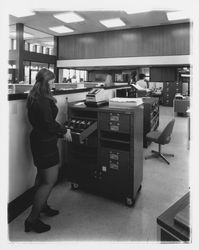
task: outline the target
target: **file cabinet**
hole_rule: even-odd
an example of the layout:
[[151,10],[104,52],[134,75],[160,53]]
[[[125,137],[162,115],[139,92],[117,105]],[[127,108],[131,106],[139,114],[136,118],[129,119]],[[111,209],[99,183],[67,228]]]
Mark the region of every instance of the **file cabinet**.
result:
[[[75,139],[72,143],[69,143],[69,179],[71,182],[71,186],[73,189],[84,188],[98,194],[122,200],[129,206],[131,206],[135,203],[136,197],[141,187],[143,176],[143,105],[129,109],[102,107],[94,108],[86,107],[84,104],[75,106],[71,105],[69,108],[69,124],[76,119],[83,120],[92,120],[91,126],[85,128],[87,131],[87,138],[80,140]],[[81,134],[86,132],[72,130],[72,136],[78,136],[82,138]],[[96,123],[96,130],[94,128]],[[88,132],[90,130],[90,135]]]
[[173,101],[176,93],[182,93],[182,84],[177,82],[164,82],[163,85],[163,104],[164,106],[168,106],[172,107],[173,105]]
[[127,205],[133,205],[135,201],[137,193],[140,190],[143,176],[143,106],[141,106],[130,110],[120,109],[104,109],[99,111],[98,120],[99,148],[99,172],[101,173],[100,180],[100,189],[111,194],[119,196],[124,199]]

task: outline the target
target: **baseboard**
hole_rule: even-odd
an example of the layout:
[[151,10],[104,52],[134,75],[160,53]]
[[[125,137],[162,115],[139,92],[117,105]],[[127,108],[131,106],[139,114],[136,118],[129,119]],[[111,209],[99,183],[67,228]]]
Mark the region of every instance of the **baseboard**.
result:
[[[9,203],[8,206],[8,224],[23,212],[30,206],[31,206],[33,201],[35,190],[34,186],[26,191],[21,195],[14,200]],[[67,174],[67,167],[65,166],[60,169],[58,179],[56,184],[58,184],[62,179],[66,178]]]
[[34,195],[35,190],[34,187],[32,187],[25,192],[14,200],[9,203],[8,206],[8,223],[9,223],[13,220],[20,214],[28,208],[32,203]]

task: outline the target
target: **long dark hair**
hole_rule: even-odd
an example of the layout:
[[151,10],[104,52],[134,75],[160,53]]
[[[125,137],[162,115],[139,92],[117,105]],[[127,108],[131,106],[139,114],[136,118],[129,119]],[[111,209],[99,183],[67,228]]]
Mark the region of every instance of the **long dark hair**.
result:
[[34,100],[36,100],[41,97],[45,97],[51,99],[56,102],[56,100],[52,95],[49,84],[49,81],[55,79],[55,76],[53,72],[45,68],[43,68],[37,73],[36,77],[36,81],[28,96],[27,102],[27,106],[31,105]]

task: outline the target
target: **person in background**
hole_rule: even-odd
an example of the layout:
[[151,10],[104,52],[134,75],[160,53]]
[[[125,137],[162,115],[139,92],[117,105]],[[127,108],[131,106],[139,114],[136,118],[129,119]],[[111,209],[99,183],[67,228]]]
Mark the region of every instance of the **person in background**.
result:
[[72,140],[70,130],[60,124],[55,120],[58,112],[58,109],[56,105],[56,100],[51,93],[51,85],[53,84],[55,77],[54,73],[44,67],[36,74],[36,81],[28,96],[27,101],[28,117],[33,129],[30,134],[30,143],[34,164],[37,169],[37,173],[35,183],[35,188],[36,188],[31,211],[24,224],[25,228],[25,232],[33,231],[39,233],[45,232],[50,230],[50,226],[43,223],[40,219],[40,212],[48,216],[53,216],[58,215],[59,211],[51,208],[48,204],[47,201],[53,187],[57,180],[58,174],[59,153],[58,151],[57,142],[59,137],[65,137],[66,140],[70,141]]
[[114,86],[113,80],[112,79],[112,75],[108,74],[107,73],[106,78],[104,84],[104,86],[109,87]]
[[136,79],[137,73],[136,71],[132,71],[131,74],[130,78],[129,85],[134,84],[136,83]]
[[70,77],[69,79],[68,77],[67,82],[67,83],[71,83],[72,82]]
[[64,77],[62,81],[62,83],[67,83],[67,78]]
[[140,75],[139,73],[139,79],[136,83],[136,85],[138,85],[142,88],[144,89],[142,90],[148,89],[148,83],[145,78],[146,77],[145,74],[141,73]]
[[72,83],[77,83],[77,80],[75,75],[74,75],[71,80]]

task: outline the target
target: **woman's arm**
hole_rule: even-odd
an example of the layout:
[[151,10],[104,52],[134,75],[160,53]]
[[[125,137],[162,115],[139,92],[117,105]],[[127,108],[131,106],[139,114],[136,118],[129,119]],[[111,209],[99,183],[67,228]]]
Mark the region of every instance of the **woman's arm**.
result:
[[52,109],[51,107],[50,100],[46,98],[43,99],[43,100],[39,102],[38,107],[38,121],[40,125],[41,129],[45,130],[46,131],[51,134],[56,134],[57,136],[61,136],[65,134],[67,132],[67,128],[58,123],[53,117]]

